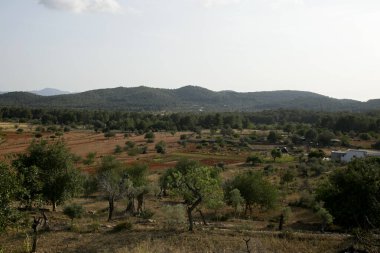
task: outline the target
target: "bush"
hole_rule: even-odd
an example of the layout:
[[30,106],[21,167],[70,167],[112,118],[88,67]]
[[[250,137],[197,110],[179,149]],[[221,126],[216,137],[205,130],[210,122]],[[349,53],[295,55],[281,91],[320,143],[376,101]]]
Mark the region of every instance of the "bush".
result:
[[96,156],[97,153],[95,152],[90,152],[86,155],[86,159],[82,161],[84,162],[83,163],[86,165],[90,165],[94,163]]
[[122,153],[123,150],[121,146],[120,145],[116,145],[114,151],[115,154],[119,154]]
[[125,143],[126,147],[127,150],[135,147],[135,142],[132,141],[128,141]]
[[85,210],[84,210],[83,206],[76,204],[72,204],[65,207],[64,208],[63,213],[71,219],[73,220],[75,218],[81,218],[84,213]]
[[88,225],[88,228],[89,232],[99,232],[101,225],[99,222],[95,221],[94,222]]
[[156,148],[157,153],[165,154],[166,152],[166,143],[163,141],[161,141],[155,145],[155,150]]
[[141,153],[139,152],[141,152],[139,148],[136,147],[136,148],[129,149],[127,153],[129,156],[135,156],[139,154]]
[[257,164],[262,163],[262,159],[259,156],[255,155],[250,155],[248,158],[247,156],[246,163],[251,165],[254,166]]
[[360,135],[359,133],[359,138],[362,140],[370,140],[371,138],[371,136],[367,133],[361,133]]
[[150,131],[151,132],[146,133],[144,137],[146,139],[154,139],[155,137],[154,133]]
[[117,135],[113,132],[106,132],[105,134],[104,132],[104,137],[107,138],[115,137]]

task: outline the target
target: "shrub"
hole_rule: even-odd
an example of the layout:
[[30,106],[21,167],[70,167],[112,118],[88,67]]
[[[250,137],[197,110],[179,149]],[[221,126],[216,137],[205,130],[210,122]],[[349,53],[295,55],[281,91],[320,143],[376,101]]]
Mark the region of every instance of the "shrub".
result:
[[250,155],[248,158],[247,156],[246,163],[251,165],[254,166],[257,164],[262,163],[262,159],[256,155]]
[[134,148],[135,146],[135,142],[131,141],[128,141],[124,144],[126,145],[126,149]]
[[359,133],[359,138],[362,140],[370,140],[371,138],[371,136],[367,133],[361,133],[360,135]]
[[90,152],[86,155],[86,159],[82,161],[84,162],[83,163],[86,165],[90,165],[94,163],[96,156],[97,153],[95,152]]
[[72,204],[65,207],[64,208],[63,213],[71,219],[83,217],[81,216],[83,215],[85,210],[84,210],[83,206],[76,204]]
[[107,138],[115,137],[117,135],[113,132],[106,132],[105,134],[104,132],[104,137]]
[[119,154],[122,153],[123,150],[121,146],[120,145],[116,145],[114,151],[115,154]]
[[144,137],[146,139],[154,139],[155,137],[154,133],[151,131],[147,133],[146,133]]
[[155,146],[155,150],[156,148],[157,153],[165,154],[166,152],[166,143],[163,141],[158,142]]

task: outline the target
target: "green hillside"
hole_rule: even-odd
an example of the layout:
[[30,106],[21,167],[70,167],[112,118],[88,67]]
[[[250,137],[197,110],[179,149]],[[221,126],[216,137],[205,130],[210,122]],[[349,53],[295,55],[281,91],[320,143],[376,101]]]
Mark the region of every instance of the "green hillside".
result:
[[363,102],[352,100],[342,100],[336,99],[310,92],[285,90],[281,91],[254,92],[242,93],[231,91],[225,91],[215,92],[201,87],[193,86],[187,86],[177,89],[163,89],[141,86],[130,88],[120,87],[108,89],[104,89],[92,90],[80,93],[51,96],[41,96],[25,92],[11,92],[0,95],[0,106],[24,106],[36,108],[66,108],[89,109],[120,109],[134,111],[253,111],[284,108],[285,109],[299,109],[323,111],[358,111],[380,109],[380,100],[371,100],[367,102]]

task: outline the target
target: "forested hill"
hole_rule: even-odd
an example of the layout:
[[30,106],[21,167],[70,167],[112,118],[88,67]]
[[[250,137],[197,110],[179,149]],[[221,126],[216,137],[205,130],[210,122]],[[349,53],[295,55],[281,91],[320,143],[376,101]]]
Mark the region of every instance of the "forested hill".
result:
[[332,98],[309,92],[284,90],[280,91],[256,92],[240,93],[232,91],[224,91],[216,92],[203,88],[195,86],[187,86],[177,89],[163,89],[140,86],[131,88],[120,87],[116,88],[92,90],[80,93],[51,96],[41,96],[26,92],[11,92],[0,95],[0,106],[10,106],[40,108],[59,108],[82,109],[115,109],[135,111],[251,111],[256,111],[268,109],[297,109],[323,111],[359,111],[380,109],[380,99],[363,102],[352,100],[341,100]]

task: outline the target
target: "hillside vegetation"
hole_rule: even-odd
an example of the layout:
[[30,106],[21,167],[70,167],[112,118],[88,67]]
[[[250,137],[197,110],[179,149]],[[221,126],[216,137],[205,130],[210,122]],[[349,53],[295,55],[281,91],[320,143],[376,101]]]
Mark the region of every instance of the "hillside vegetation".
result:
[[131,88],[122,87],[107,89],[92,90],[80,93],[51,96],[41,96],[25,92],[11,92],[0,95],[0,106],[14,106],[43,107],[87,109],[119,109],[135,111],[254,111],[283,108],[288,109],[299,109],[325,111],[358,111],[380,109],[380,100],[371,100],[367,102],[363,102],[352,100],[341,100],[332,98],[314,93],[301,91],[279,91],[257,92],[240,93],[232,91],[225,91],[215,92],[201,87],[193,86],[187,86],[177,89],[163,89],[140,86]]

